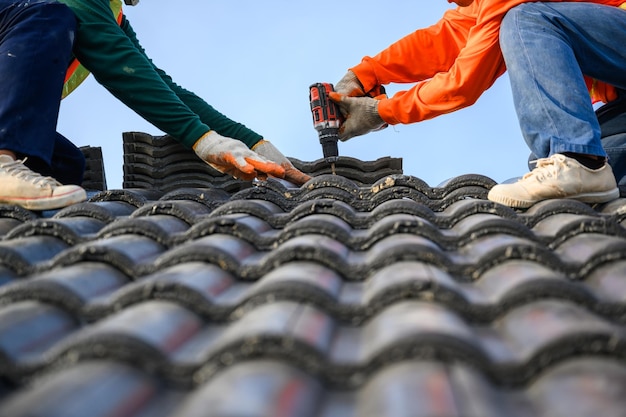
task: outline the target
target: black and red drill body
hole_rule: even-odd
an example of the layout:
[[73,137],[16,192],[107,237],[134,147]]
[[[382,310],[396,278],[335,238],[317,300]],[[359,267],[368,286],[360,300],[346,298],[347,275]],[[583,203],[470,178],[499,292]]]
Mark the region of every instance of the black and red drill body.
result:
[[339,129],[343,121],[343,117],[338,106],[329,97],[329,93],[334,91],[333,85],[329,83],[315,83],[310,86],[310,104],[313,117],[314,127],[318,132],[320,143],[322,147],[324,159],[330,164],[334,175],[335,171],[335,163],[338,157],[338,151]]

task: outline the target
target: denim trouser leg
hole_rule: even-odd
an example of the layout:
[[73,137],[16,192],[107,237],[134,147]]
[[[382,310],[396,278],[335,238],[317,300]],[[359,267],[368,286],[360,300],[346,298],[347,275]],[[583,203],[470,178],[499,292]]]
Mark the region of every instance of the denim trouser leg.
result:
[[[40,165],[44,174],[54,173],[59,162],[55,159],[80,159],[79,150],[56,132],[61,93],[65,74],[70,58],[76,24],[74,15],[66,6],[50,0],[12,1],[0,0],[0,98],[0,149],[10,150],[22,157],[27,156],[29,165]],[[78,178],[77,173],[70,173],[71,177]],[[84,159],[81,166],[71,169],[83,169]]]
[[[619,95],[617,99],[601,107],[596,110],[596,116],[601,128],[601,139],[602,145],[608,157],[608,161],[618,184],[622,184],[626,185],[626,90],[618,90]],[[534,162],[538,157],[532,153],[529,157],[529,169],[535,169]]]
[[626,89],[626,10],[597,4],[577,2],[551,3],[524,3],[510,10],[503,20],[500,33],[500,42],[510,78],[514,102],[523,136],[533,153],[542,158],[557,153],[572,152],[606,156],[600,140],[601,132],[582,74]]
[[609,161],[618,184],[622,184],[626,185],[626,133],[622,133],[614,135],[602,139],[603,146],[609,158]]
[[[617,133],[602,137],[602,144],[608,157],[609,164],[610,164],[617,183],[620,184],[626,185],[626,124],[625,122],[623,132]],[[536,165],[535,163],[538,158],[537,156],[531,153],[529,157],[528,166],[530,170],[534,169]]]

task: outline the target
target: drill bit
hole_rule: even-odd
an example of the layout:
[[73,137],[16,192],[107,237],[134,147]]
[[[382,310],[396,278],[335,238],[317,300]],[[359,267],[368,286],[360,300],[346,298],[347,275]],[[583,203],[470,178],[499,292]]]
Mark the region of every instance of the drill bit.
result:
[[338,158],[339,157],[333,156],[335,157],[326,157],[325,160],[330,166],[331,170],[332,175],[336,175],[336,162]]

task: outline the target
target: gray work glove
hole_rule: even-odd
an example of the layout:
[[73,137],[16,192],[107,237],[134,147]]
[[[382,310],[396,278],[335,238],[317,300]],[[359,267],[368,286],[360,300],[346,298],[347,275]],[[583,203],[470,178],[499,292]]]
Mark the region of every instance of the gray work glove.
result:
[[378,112],[378,108],[379,100],[369,97],[351,97],[334,92],[329,93],[329,98],[338,105],[342,113],[346,119],[339,129],[339,140],[346,141],[356,136],[358,136],[385,128],[388,125],[383,121]]
[[349,69],[342,79],[334,86],[334,90],[339,93],[352,97],[360,97],[367,96],[378,99],[387,98],[384,86],[380,85],[376,85],[370,91],[365,91],[364,87],[354,72]]
[[266,140],[262,140],[252,147],[252,150],[262,157],[283,167],[285,171],[284,179],[299,186],[307,182],[311,177],[297,169],[273,144]]
[[337,93],[353,97],[361,97],[366,95],[362,85],[356,76],[352,71],[348,70],[344,76],[334,87],[334,89]]
[[227,173],[238,179],[249,180],[256,178],[264,179],[268,175],[283,178],[285,173],[284,168],[249,149],[245,144],[238,140],[222,136],[212,130],[204,135],[193,145],[193,149],[197,155],[207,163],[222,173]]

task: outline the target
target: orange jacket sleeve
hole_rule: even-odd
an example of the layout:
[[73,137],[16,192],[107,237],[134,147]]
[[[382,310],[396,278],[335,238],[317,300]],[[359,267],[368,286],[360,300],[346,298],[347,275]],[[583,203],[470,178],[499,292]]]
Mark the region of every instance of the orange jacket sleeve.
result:
[[418,30],[395,43],[374,57],[365,57],[359,65],[351,68],[367,90],[378,84],[399,83],[418,83],[409,90],[399,92],[392,97],[381,101],[379,105],[379,112],[383,120],[391,124],[419,122],[469,106],[506,71],[498,40],[500,22],[505,10],[499,15],[492,10],[481,10],[478,0],[472,6],[448,10],[439,22],[427,28]]
[[[471,6],[448,10],[439,22],[427,28],[418,30],[398,41],[374,57],[365,57],[360,64],[351,69],[363,84],[366,92],[378,86],[390,83],[418,83],[409,89],[397,93],[392,97],[379,102],[379,113],[385,122],[391,124],[419,122],[472,105],[506,70],[499,43],[499,30],[502,19],[508,10],[529,0],[475,0]],[[626,0],[589,0],[596,3],[618,6]],[[574,1],[590,1],[586,0],[569,0]]]

